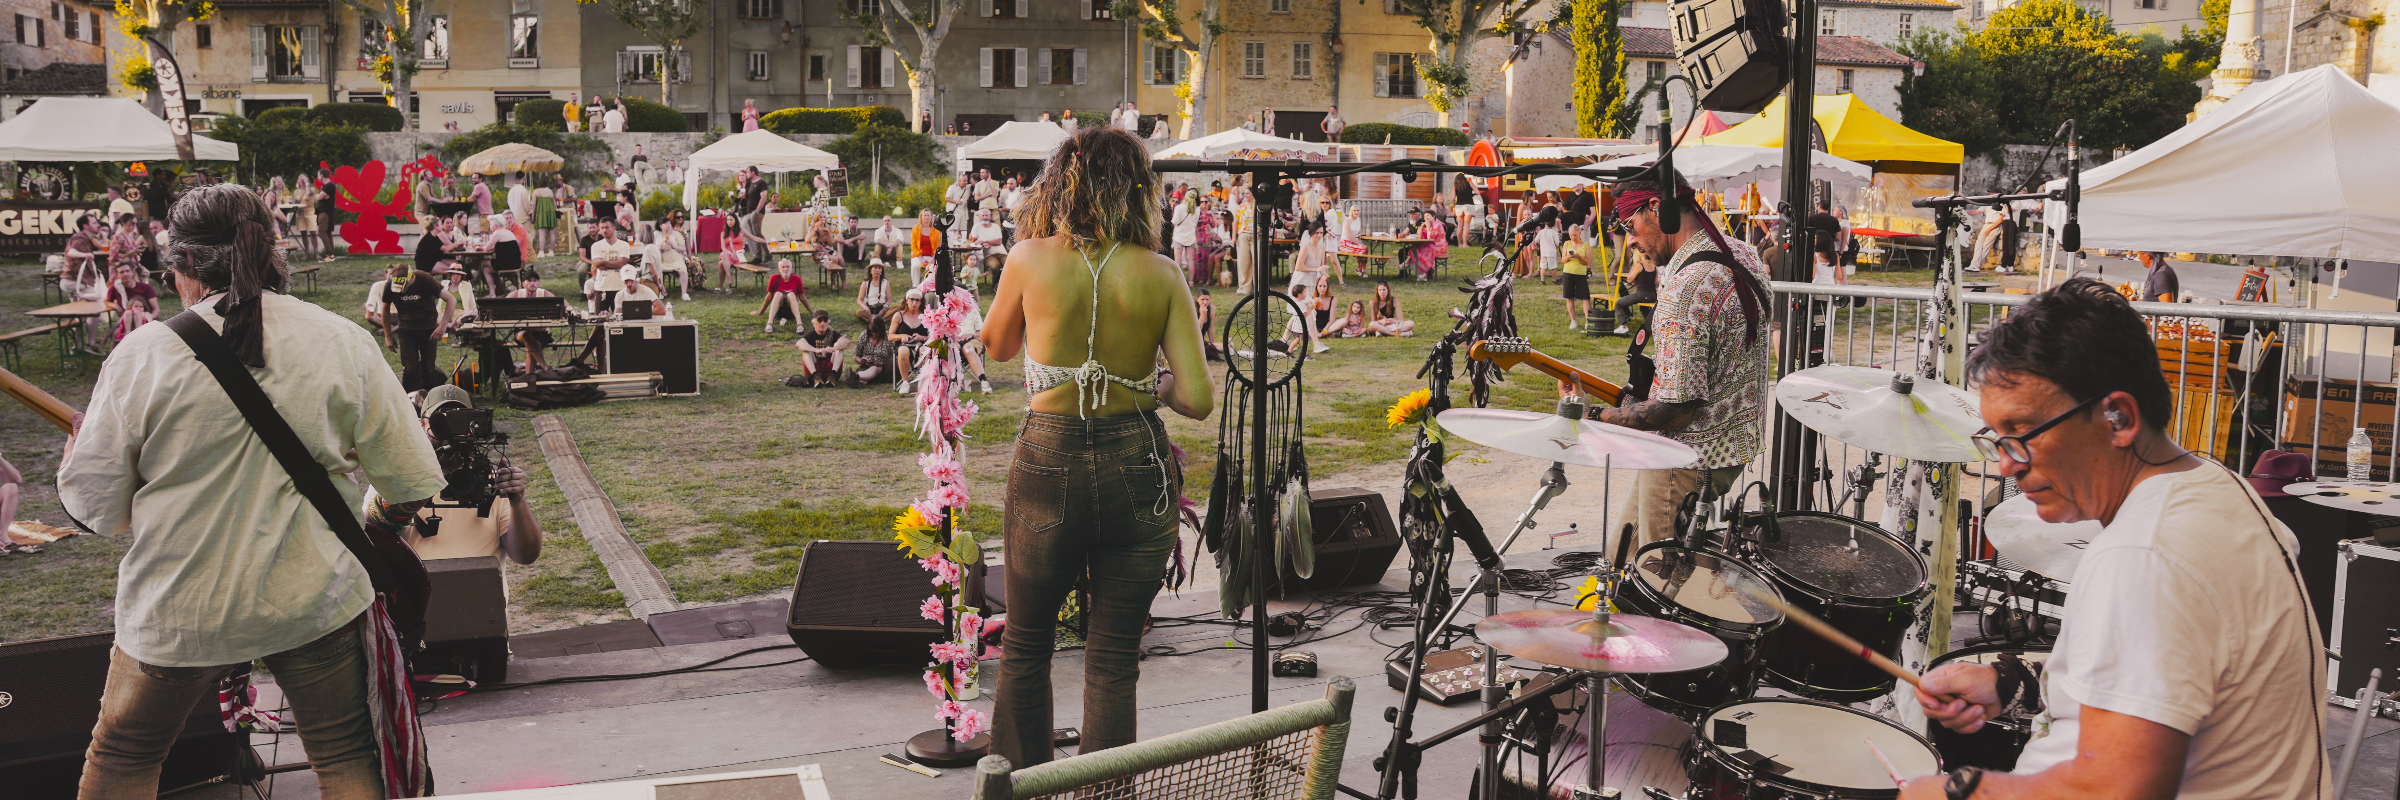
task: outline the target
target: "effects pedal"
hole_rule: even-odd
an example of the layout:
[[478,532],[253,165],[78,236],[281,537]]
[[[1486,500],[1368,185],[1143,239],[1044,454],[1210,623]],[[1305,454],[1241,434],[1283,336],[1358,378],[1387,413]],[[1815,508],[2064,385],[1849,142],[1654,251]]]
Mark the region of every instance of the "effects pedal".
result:
[[[1484,679],[1483,663],[1484,651],[1479,645],[1431,653],[1426,659],[1425,668],[1417,689],[1420,697],[1446,707],[1459,700],[1478,698]],[[1386,664],[1387,684],[1396,691],[1404,688],[1409,672],[1409,659],[1403,658]],[[1505,687],[1527,681],[1528,676],[1504,663],[1500,666],[1499,683]]]
[[1289,677],[1312,678],[1318,675],[1318,666],[1315,654],[1304,651],[1289,651],[1278,655],[1271,665],[1271,674],[1275,677]]

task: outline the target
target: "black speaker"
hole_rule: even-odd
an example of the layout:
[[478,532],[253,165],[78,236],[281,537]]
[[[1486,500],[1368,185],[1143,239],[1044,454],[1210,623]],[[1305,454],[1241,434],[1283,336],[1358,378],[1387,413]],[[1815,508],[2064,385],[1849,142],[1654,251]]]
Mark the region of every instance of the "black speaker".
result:
[[[935,593],[930,574],[888,540],[860,541],[818,540],[807,545],[798,564],[787,624],[789,636],[813,661],[835,668],[887,665],[920,667],[932,660],[927,647],[946,638],[945,626],[919,616],[922,602]],[[965,605],[982,607],[984,567],[970,564],[965,580]]]
[[1269,598],[1285,592],[1318,591],[1373,584],[1381,580],[1397,556],[1401,543],[1390,507],[1379,493],[1359,488],[1335,488],[1310,492],[1312,536],[1316,548],[1313,574],[1303,579],[1282,570],[1269,579],[1266,586]]
[[[425,649],[414,662],[418,672],[457,674],[484,684],[506,683],[509,663],[507,602],[498,559],[489,557],[429,559],[424,562],[431,586],[426,623]],[[443,514],[474,514],[474,509],[439,509]]]
[[[6,796],[31,798],[74,797],[82,769],[83,758],[100,715],[101,699],[108,673],[113,631],[0,645],[0,783]],[[225,732],[213,694],[191,708],[163,765],[159,785],[162,790],[185,787],[248,769],[247,734]]]
[[1784,88],[1789,67],[1788,14],[1780,0],[1683,0],[1674,4],[1671,16],[1679,67],[1695,84],[1701,109],[1754,114],[1765,106]]
[[662,393],[669,395],[698,395],[700,385],[697,373],[698,343],[696,320],[658,320],[633,323],[613,323],[606,326],[606,355],[602,366],[607,373],[659,372],[663,378]]

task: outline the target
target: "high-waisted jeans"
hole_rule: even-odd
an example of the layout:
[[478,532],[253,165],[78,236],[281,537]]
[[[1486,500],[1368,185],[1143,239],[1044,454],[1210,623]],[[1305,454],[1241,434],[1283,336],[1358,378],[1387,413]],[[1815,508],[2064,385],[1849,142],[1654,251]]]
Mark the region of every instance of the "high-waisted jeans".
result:
[[1081,752],[1087,753],[1134,742],[1140,639],[1174,545],[1180,478],[1171,466],[1165,430],[1155,411],[1088,419],[1028,412],[1009,473],[1005,514],[1007,614],[993,728],[994,750],[1020,769],[1052,760],[1053,699],[1050,669],[1060,608],[1079,578],[1089,575]]

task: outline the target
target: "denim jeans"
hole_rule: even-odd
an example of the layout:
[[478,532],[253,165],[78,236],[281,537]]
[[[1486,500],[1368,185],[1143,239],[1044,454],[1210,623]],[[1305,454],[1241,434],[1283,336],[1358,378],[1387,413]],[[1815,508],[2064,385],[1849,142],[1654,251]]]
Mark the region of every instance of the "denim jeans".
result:
[[[329,800],[367,800],[385,797],[367,699],[365,654],[359,635],[360,624],[355,621],[312,642],[264,659],[299,722],[299,737],[318,780],[320,796]],[[113,648],[100,717],[87,752],[78,795],[81,800],[157,797],[161,763],[197,702],[216,703],[216,681],[235,667],[163,667],[142,663]]]
[[1008,480],[1004,528],[1008,610],[993,726],[994,750],[1020,769],[1051,761],[1053,718],[1050,669],[1060,606],[1081,577],[1089,575],[1081,752],[1088,753],[1134,742],[1140,639],[1174,543],[1180,479],[1170,467],[1165,428],[1154,411],[1137,414],[1087,419],[1028,412],[1020,433]]

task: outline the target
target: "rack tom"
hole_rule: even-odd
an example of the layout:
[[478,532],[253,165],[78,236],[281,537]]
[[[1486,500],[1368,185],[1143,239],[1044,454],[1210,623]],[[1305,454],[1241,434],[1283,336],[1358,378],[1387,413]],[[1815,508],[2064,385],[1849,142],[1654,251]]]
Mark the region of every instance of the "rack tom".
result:
[[[1791,605],[1818,617],[1862,644],[1897,661],[1903,639],[1929,590],[1925,560],[1909,546],[1876,526],[1844,516],[1818,512],[1787,512],[1775,515],[1780,531],[1779,541],[1760,541],[1756,549],[1757,565]],[[1798,626],[1785,626],[1768,634],[1763,645],[1766,682],[1806,697],[1843,703],[1863,702],[1892,692],[1896,680],[1867,661]]]
[[1755,599],[1755,594],[1777,594],[1775,587],[1748,565],[1709,549],[1693,550],[1669,539],[1643,547],[1632,561],[1632,574],[1617,593],[1617,604],[1634,613],[1675,621],[1709,633],[1727,645],[1728,658],[1712,667],[1684,672],[1616,675],[1617,685],[1646,704],[1688,720],[1712,708],[1751,697],[1760,683],[1763,639],[1782,624],[1785,616],[1771,605]]

